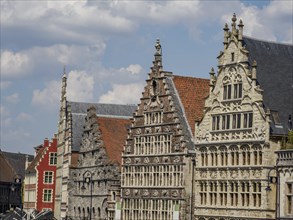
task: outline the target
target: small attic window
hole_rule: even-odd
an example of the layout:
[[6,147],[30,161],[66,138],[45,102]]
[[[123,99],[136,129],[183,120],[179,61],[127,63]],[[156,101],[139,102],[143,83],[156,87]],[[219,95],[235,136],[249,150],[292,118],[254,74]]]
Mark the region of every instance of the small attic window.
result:
[[281,125],[281,122],[278,111],[271,111],[272,118],[275,125]]
[[234,61],[235,55],[233,51],[231,54],[231,61]]

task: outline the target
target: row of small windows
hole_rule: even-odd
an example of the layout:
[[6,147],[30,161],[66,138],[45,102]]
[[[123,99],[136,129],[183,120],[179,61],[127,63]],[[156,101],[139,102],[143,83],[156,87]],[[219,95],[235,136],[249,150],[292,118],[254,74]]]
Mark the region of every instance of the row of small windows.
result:
[[[230,85],[232,84],[224,85],[223,88],[223,100],[231,100],[233,98],[233,99],[237,99],[242,98],[242,83],[238,83],[236,84]],[[232,95],[233,93],[233,96]]]
[[123,168],[122,177],[122,186],[183,186],[183,166],[179,165],[159,165],[157,166],[133,166],[127,167],[127,166]]
[[212,116],[212,130],[223,130],[236,129],[247,128],[251,128],[253,124],[253,113],[237,113],[233,114],[229,114]]
[[145,113],[144,116],[144,124],[147,125],[158,124],[163,123],[163,112],[152,112],[148,113]]
[[237,146],[231,146],[228,151],[227,147],[223,146],[219,148],[219,150],[216,149],[218,148],[210,148],[209,153],[205,147],[200,148],[200,163],[198,163],[202,166],[228,166],[233,165],[231,166],[248,165],[262,165],[263,161],[263,156],[262,149],[260,145],[254,145],[251,150],[248,147],[244,146],[239,149]]
[[134,154],[139,155],[161,154],[172,153],[171,144],[172,135],[168,135],[164,134],[165,135],[157,135],[141,136],[135,137],[134,142]]
[[[89,207],[85,208],[78,207],[74,207],[74,217],[77,218],[77,217],[80,218],[85,219],[89,217],[90,215],[90,209]],[[102,213],[102,211],[100,207],[97,208],[93,207],[92,206],[92,208],[91,212],[92,211],[91,215],[92,213],[92,217],[93,219],[97,218],[100,219],[102,215],[106,216],[108,211],[107,212],[107,207],[104,211],[104,213]]]
[[200,205],[208,205],[231,206],[247,206],[260,207],[262,202],[261,199],[261,182],[254,182],[242,181],[244,182],[237,181],[233,182],[225,181],[202,181],[199,183],[200,193],[199,191],[200,199]]
[[122,212],[122,216],[124,220],[133,220],[150,219],[171,220],[173,219],[174,211],[175,210],[179,210],[179,203],[178,201],[170,200],[165,200],[159,199],[155,200],[149,199],[129,199],[125,198],[123,203]]

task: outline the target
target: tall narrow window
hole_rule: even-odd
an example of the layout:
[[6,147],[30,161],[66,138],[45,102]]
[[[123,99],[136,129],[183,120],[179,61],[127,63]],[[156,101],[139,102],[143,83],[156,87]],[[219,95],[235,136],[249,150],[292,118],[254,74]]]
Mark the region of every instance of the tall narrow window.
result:
[[244,113],[243,116],[243,128],[251,128],[252,126],[253,118],[253,114],[251,113]]
[[293,213],[293,206],[292,208],[293,200],[293,183],[287,183],[287,203],[286,205],[287,209],[286,207],[287,211],[286,209],[288,215],[292,215]]
[[224,85],[223,90],[224,88],[223,93],[223,99],[226,100],[230,100],[231,98],[231,85]]
[[242,98],[242,83],[237,83],[239,84],[234,84],[234,99],[237,99]]
[[43,182],[48,184],[52,184],[53,182],[53,172],[51,171],[45,171],[44,174],[44,181]]
[[231,54],[231,61],[233,62],[235,58],[235,53],[233,51]]

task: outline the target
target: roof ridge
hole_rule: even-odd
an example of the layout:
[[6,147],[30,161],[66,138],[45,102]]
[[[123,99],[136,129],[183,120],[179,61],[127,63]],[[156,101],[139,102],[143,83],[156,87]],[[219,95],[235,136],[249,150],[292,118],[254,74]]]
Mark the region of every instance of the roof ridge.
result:
[[100,105],[99,104],[104,105],[108,105],[123,106],[136,106],[136,104],[123,104],[111,103],[107,103],[93,102],[82,102],[72,101],[68,101],[68,103],[76,103],[83,104],[87,104],[98,105],[96,104]]
[[288,43],[273,41],[260,39],[244,35],[243,37],[246,38],[254,40],[261,42],[269,43],[274,44],[288,46],[293,46],[293,42],[292,44]]
[[[173,76],[175,77],[189,78],[203,80],[208,80],[210,79],[198,77],[188,76],[174,75]],[[171,76],[171,77],[172,77],[172,76]]]

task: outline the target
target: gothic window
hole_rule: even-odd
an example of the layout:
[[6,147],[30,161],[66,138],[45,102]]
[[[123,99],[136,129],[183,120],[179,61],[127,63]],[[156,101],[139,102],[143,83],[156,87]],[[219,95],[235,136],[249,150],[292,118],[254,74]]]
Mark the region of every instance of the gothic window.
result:
[[232,114],[232,129],[237,129],[241,128],[241,114],[239,113],[237,114]]
[[235,53],[233,51],[231,54],[231,61],[233,62],[235,58]]
[[261,183],[259,182],[254,182],[252,183],[253,189],[253,194],[252,192],[253,200],[253,206],[256,207],[260,207],[261,205]]
[[210,147],[210,160],[211,164],[209,165],[213,166],[217,166],[218,164],[218,158],[217,158],[218,156],[216,147]]
[[219,189],[220,193],[219,192],[220,200],[220,205],[222,206],[226,206],[227,204],[227,192],[228,194],[227,189],[227,183],[225,182],[220,182],[220,191]]
[[231,206],[237,206],[238,204],[238,183],[236,182],[231,182],[230,185],[230,196]]
[[211,183],[210,181],[210,192],[209,190],[210,203],[208,204],[213,205],[217,205],[217,182],[212,181]]
[[255,145],[252,147],[253,151],[254,161],[254,165],[261,165],[263,160],[262,149],[260,145]]
[[249,182],[242,182],[241,185],[241,205],[244,206],[249,206],[250,202],[249,204],[250,198],[249,189],[250,185],[249,187]]
[[230,115],[229,114],[227,115],[223,115],[222,118],[222,130],[226,130],[230,129]]
[[231,94],[232,90],[231,92],[232,85],[230,84],[226,85],[224,85],[223,88],[223,100],[230,100],[231,98]]
[[253,113],[244,113],[243,116],[243,128],[251,128],[253,123]]
[[201,166],[208,166],[208,158],[207,149],[204,147],[203,146],[200,150],[201,158]]
[[207,203],[207,183],[205,181],[201,181],[200,184],[200,201],[201,205],[206,205]]
[[250,149],[248,145],[245,145],[241,147],[242,155],[242,165],[250,165]]
[[237,146],[232,146],[230,147],[231,155],[231,165],[239,165],[239,151]]
[[242,83],[236,83],[238,84],[234,84],[234,99],[237,99],[242,98]]
[[228,155],[227,148],[224,146],[222,146],[219,148],[220,152],[220,158],[221,166],[227,166],[228,164]]
[[163,112],[147,112],[149,113],[144,113],[144,123],[147,125],[159,124],[163,123]]
[[287,200],[286,203],[286,214],[288,215],[292,215],[293,213],[292,205],[293,203],[293,183],[287,183],[286,186],[287,184],[286,194],[287,198],[285,199]]
[[213,116],[212,119],[212,130],[220,130],[220,116]]

